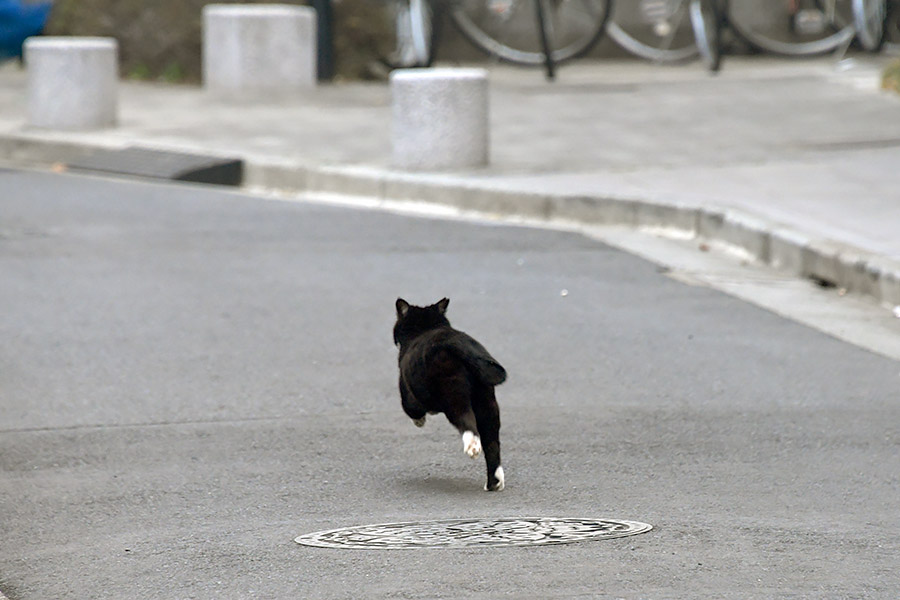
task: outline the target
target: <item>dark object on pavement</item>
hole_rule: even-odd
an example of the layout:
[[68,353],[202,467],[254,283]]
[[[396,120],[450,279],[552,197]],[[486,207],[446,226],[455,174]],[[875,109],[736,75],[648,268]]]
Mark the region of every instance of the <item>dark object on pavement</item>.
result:
[[75,170],[101,172],[106,174],[119,175],[233,186],[241,186],[243,175],[243,161],[239,159],[218,157],[160,150],[136,148],[127,148],[120,150],[98,150],[78,159],[69,162],[68,167]]

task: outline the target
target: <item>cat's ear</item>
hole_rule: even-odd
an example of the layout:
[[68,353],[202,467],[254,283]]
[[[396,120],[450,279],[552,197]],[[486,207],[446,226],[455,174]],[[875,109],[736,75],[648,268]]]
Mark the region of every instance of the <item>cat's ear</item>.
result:
[[449,298],[444,298],[438,302],[436,306],[441,315],[445,314],[449,304]]
[[402,318],[408,313],[410,306],[408,302],[401,298],[398,298],[396,302],[396,309],[398,318]]

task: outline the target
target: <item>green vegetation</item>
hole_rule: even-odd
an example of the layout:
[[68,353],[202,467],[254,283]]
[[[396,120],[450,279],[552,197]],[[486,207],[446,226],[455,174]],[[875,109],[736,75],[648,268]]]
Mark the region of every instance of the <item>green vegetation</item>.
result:
[[139,63],[133,66],[128,72],[126,76],[130,79],[139,80],[146,80],[151,79],[152,75],[150,70],[145,64]]
[[900,93],[900,58],[890,63],[885,69],[882,76],[882,85],[883,89],[890,90]]
[[160,76],[160,79],[168,83],[177,83],[183,81],[185,78],[185,71],[179,63],[173,62],[166,66],[163,70]]

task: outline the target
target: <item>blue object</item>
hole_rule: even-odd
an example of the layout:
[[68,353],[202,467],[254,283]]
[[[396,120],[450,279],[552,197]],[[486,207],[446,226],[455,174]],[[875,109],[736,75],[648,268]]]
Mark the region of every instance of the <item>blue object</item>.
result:
[[0,0],[0,61],[22,56],[22,47],[26,38],[42,33],[52,6],[52,2],[30,3],[24,3],[20,0]]

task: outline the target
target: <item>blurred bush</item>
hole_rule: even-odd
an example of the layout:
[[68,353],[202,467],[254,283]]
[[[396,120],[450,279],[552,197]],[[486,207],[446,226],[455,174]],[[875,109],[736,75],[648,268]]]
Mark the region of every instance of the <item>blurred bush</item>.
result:
[[[263,0],[148,0],[56,0],[45,32],[49,35],[105,36],[117,38],[119,45],[121,74],[126,77],[167,81],[199,82],[201,77],[201,9],[207,3],[270,3]],[[376,73],[372,68],[378,57],[385,54],[393,40],[393,29],[384,3],[372,0],[334,0],[334,40],[336,73],[338,78],[349,79],[372,78]],[[306,5],[306,1],[282,0],[283,4]]]

